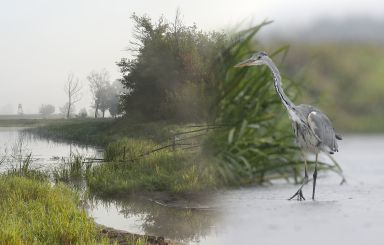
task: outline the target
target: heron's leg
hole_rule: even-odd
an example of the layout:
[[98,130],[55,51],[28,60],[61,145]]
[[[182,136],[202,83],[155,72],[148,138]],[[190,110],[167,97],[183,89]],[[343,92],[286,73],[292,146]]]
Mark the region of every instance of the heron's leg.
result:
[[305,169],[305,173],[304,182],[307,183],[308,181],[308,168],[306,159],[304,158]]
[[315,169],[313,175],[313,187],[312,200],[314,200],[315,194],[316,183],[317,175],[317,168],[318,156],[318,152],[316,155],[315,165]]
[[298,201],[305,200],[304,195],[303,197],[302,189],[304,185],[308,183],[308,177],[307,162],[305,158],[305,155],[304,157],[305,173],[303,181],[297,192],[287,200],[292,200],[293,198],[297,196]]

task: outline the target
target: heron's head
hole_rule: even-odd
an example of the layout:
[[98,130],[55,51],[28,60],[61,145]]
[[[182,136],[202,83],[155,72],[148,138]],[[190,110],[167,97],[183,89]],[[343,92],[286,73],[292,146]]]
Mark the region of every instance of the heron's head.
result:
[[252,55],[250,58],[243,61],[235,65],[234,67],[239,67],[252,66],[261,65],[265,64],[265,58],[269,56],[268,55],[267,53],[263,51],[259,51]]

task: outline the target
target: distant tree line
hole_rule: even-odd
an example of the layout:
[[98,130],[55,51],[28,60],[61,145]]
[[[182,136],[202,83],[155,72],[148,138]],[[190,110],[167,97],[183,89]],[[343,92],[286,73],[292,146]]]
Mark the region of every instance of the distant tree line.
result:
[[39,113],[43,115],[44,116],[48,116],[54,113],[55,111],[55,107],[53,105],[49,104],[42,104],[39,109]]
[[[171,22],[162,17],[157,22],[146,16],[138,16],[134,13],[131,17],[135,25],[134,32],[134,38],[130,43],[129,49],[133,55],[132,59],[122,58],[117,64],[123,77],[111,83],[109,73],[105,70],[93,71],[86,77],[92,96],[92,107],[95,111],[91,113],[96,118],[105,117],[107,110],[112,117],[122,114],[128,117],[141,120],[170,120],[176,122],[191,122],[206,121],[210,114],[209,109],[219,90],[214,73],[215,61],[225,42],[227,36],[221,32],[204,32],[198,29],[196,25],[188,26],[182,23],[179,12],[177,12],[175,19]],[[68,118],[75,117],[75,105],[82,97],[83,86],[72,72],[67,77],[64,89],[68,101],[60,108],[60,112]],[[77,116],[84,117],[89,115],[86,110],[82,109]]]
[[89,82],[90,88],[93,98],[94,104],[93,102],[93,107],[95,111],[94,117],[97,118],[100,110],[103,118],[105,117],[105,113],[107,109],[112,117],[116,117],[118,113],[119,97],[122,90],[119,80],[112,83],[110,81],[108,72],[105,70],[101,70],[100,72],[92,71],[87,77]]
[[[119,100],[121,92],[123,89],[120,81],[110,82],[109,74],[104,68],[102,71],[91,71],[87,77],[89,83],[89,87],[93,97],[93,102],[92,106],[94,110],[94,117],[96,118],[100,116],[104,118],[107,110],[112,117],[116,117],[119,113]],[[64,86],[64,91],[67,98],[67,102],[63,106],[59,108],[60,113],[67,118],[78,117],[83,118],[88,117],[87,109],[83,108],[76,115],[75,110],[75,106],[82,98],[82,92],[83,88],[79,80],[73,73],[69,73]],[[39,113],[46,116],[54,112],[54,107],[51,105],[42,105],[39,110]]]
[[122,76],[120,81],[126,91],[121,95],[121,111],[128,117],[137,117],[147,120],[160,120],[164,119],[182,122],[200,121],[207,119],[211,102],[217,90],[212,73],[213,62],[225,39],[225,34],[218,32],[204,32],[198,29],[196,25],[187,26],[182,23],[178,12],[175,19],[172,23],[161,17],[157,22],[152,21],[149,17],[133,15],[131,19],[135,22],[134,39],[130,45],[129,49],[135,56],[131,59],[123,58],[118,63]]

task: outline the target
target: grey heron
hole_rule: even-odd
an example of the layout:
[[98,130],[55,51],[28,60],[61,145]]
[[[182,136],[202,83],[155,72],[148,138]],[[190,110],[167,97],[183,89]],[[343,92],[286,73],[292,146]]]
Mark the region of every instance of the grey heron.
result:
[[[318,155],[321,151],[330,154],[338,151],[338,146],[336,140],[342,140],[341,136],[335,133],[333,126],[327,116],[318,109],[310,105],[300,104],[302,105],[296,105],[287,97],[282,88],[280,72],[272,60],[268,56],[266,52],[260,51],[251,56],[252,57],[234,66],[236,67],[240,67],[262,65],[266,65],[271,71],[273,75],[275,88],[277,93],[280,98],[282,103],[288,112],[292,125],[297,144],[303,151],[315,154],[315,169],[313,175],[313,186],[312,199],[315,200],[315,193],[317,174]],[[297,191],[288,199],[290,200],[295,197],[299,200],[305,200],[302,190],[303,186],[308,183],[308,177],[307,162],[304,156],[304,168],[305,170],[303,182]]]

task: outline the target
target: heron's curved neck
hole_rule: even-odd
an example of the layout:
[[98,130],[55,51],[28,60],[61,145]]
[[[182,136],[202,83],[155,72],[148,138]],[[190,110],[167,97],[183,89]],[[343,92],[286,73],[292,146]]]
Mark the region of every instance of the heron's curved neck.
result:
[[269,57],[265,57],[266,65],[267,65],[271,71],[273,75],[274,81],[274,85],[277,92],[283,104],[287,109],[288,110],[294,110],[295,105],[293,103],[286,95],[283,90],[281,83],[281,77],[278,69],[271,59]]

